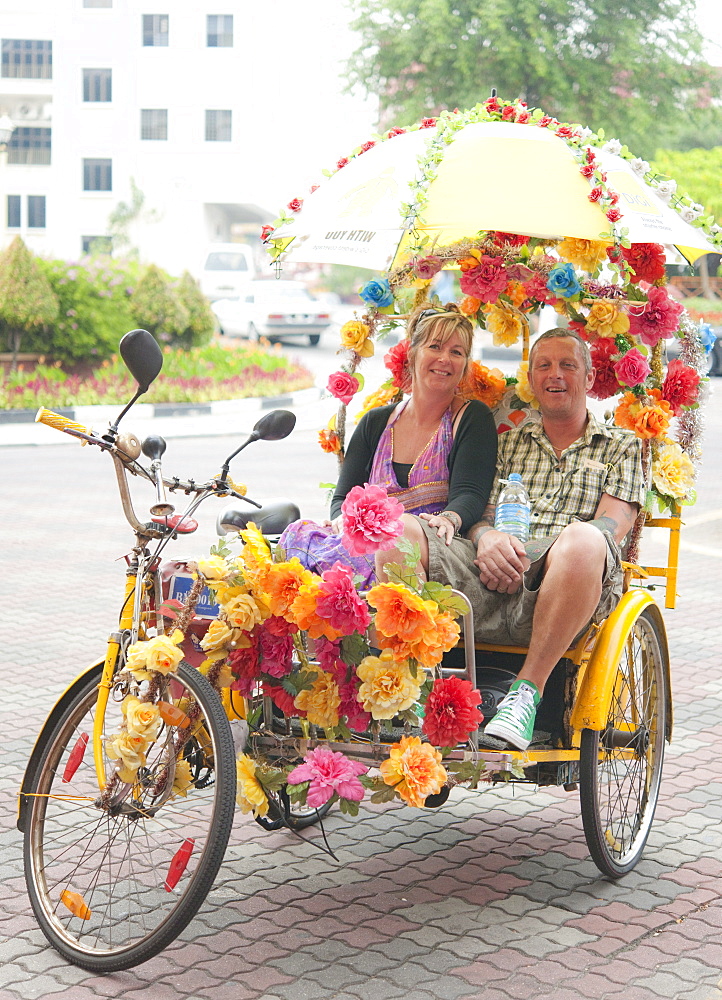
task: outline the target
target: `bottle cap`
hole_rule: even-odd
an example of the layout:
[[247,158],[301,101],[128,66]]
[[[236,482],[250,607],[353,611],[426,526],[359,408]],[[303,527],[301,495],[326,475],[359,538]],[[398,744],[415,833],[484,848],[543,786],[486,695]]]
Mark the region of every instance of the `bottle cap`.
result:
[[521,475],[517,473],[510,473],[508,481],[511,482],[522,482]]

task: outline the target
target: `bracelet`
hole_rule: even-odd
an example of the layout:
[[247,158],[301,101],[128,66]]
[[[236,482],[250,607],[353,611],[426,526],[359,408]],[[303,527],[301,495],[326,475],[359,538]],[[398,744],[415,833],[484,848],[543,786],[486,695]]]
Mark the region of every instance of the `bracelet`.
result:
[[458,512],[446,510],[441,512],[438,516],[447,518],[452,524],[454,528],[454,532],[457,536],[460,533],[462,525],[462,519]]

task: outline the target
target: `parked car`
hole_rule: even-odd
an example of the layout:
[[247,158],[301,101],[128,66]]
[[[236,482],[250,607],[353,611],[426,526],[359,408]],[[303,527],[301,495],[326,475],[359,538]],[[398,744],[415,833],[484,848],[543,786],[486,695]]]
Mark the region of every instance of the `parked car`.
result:
[[252,281],[237,299],[222,299],[213,303],[212,308],[218,320],[220,333],[230,337],[247,337],[253,341],[265,337],[271,340],[294,336],[307,336],[311,347],[319,343],[322,332],[332,323],[329,307],[314,298],[300,281],[270,279]]
[[247,287],[249,282],[257,277],[257,271],[250,246],[238,243],[220,243],[209,245],[206,252],[200,278],[201,291],[212,301],[240,295]]

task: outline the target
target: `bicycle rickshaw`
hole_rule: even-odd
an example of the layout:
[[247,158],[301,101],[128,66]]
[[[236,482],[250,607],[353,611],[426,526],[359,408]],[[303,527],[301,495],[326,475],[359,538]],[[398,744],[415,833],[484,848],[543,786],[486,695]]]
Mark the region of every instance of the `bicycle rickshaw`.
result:
[[[33,909],[48,940],[70,961],[98,972],[128,968],[153,956],[179,934],[201,906],[222,861],[233,818],[234,798],[265,827],[300,829],[321,820],[335,800],[352,816],[366,790],[376,802],[397,798],[427,808],[442,805],[454,784],[515,780],[580,790],[583,824],[590,852],[603,874],[618,878],[637,864],[647,840],[659,792],[665,741],[671,737],[672,719],[668,653],[663,618],[650,590],[662,578],[668,608],[675,604],[681,502],[691,499],[691,478],[663,479],[665,464],[697,451],[695,412],[680,406],[678,442],[646,438],[646,468],[670,514],[659,518],[642,511],[639,522],[671,532],[666,566],[636,565],[637,528],[625,564],[628,587],[615,611],[602,625],[592,627],[556,667],[539,723],[545,734],[525,752],[480,750],[477,725],[443,752],[418,736],[424,701],[432,687],[455,672],[480,691],[489,709],[524,656],[524,649],[474,644],[471,613],[463,614],[463,644],[429,673],[423,659],[404,661],[415,696],[392,714],[378,712],[367,729],[356,730],[344,713],[329,717],[326,695],[335,681],[309,651],[304,634],[333,641],[319,628],[314,597],[319,587],[281,558],[274,563],[259,526],[271,536],[297,515],[292,503],[258,508],[229,477],[230,456],[216,479],[201,483],[162,476],[163,439],[138,440],[113,425],[102,435],[42,409],[37,419],[108,451],[114,461],[124,512],[135,533],[118,628],[110,637],[106,657],[72,683],[53,710],[36,744],[20,792],[19,828],[24,831],[26,875]],[[525,309],[543,300],[542,288],[558,288],[559,267],[569,279],[576,274],[562,241],[488,232],[443,248],[407,227],[401,266],[366,292],[365,340],[383,315],[385,295],[402,303],[404,282],[426,272],[421,264],[496,255],[528,294],[515,305],[507,283],[501,304],[528,338]],[[160,558],[170,540],[195,528],[191,515],[210,495],[239,499],[221,516],[223,530],[240,529],[244,547],[237,558],[223,544],[185,573],[185,599],[164,598]],[[582,323],[598,302],[616,317],[631,300],[642,315],[651,299],[625,283],[605,287],[587,277],[565,301]],[[410,740],[436,776],[432,794],[405,796],[385,765]],[[133,331],[122,342],[123,356],[144,393],[160,370],[163,357],[146,331]],[[689,394],[699,386],[706,359],[696,326],[675,312]],[[370,651],[361,634],[366,627],[335,638],[345,683],[357,684],[356,669]],[[663,350],[659,336],[651,355],[650,379],[627,405],[667,412],[661,403]],[[156,493],[148,523],[135,516],[127,481],[128,471],[153,483]],[[293,428],[294,416],[277,410],[260,420],[249,440],[282,438]],[[437,619],[458,616],[468,602],[463,595],[436,587]],[[335,795],[313,794],[319,754],[336,768]],[[504,418],[522,412],[523,378],[503,384]],[[191,637],[208,586],[221,610]],[[344,411],[322,439],[340,452]],[[190,497],[186,509],[176,515],[165,490]],[[363,352],[358,338],[345,371],[352,376]],[[607,241],[619,261],[625,247],[612,228]],[[578,237],[576,252],[600,253],[594,240]],[[596,138],[575,136],[585,163]],[[616,334],[613,342],[621,355],[632,348],[632,338]],[[437,129],[439,137],[459,121],[448,115]],[[475,118],[502,116],[499,102]],[[280,254],[288,242],[280,236],[273,248]],[[562,261],[544,252],[554,246]],[[427,284],[410,295],[426,296]]]

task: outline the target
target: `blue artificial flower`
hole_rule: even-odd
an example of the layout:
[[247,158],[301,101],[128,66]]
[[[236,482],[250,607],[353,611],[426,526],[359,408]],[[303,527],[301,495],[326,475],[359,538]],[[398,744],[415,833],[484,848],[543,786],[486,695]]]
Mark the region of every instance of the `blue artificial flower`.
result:
[[383,308],[392,305],[394,300],[393,295],[388,280],[384,278],[382,279],[372,279],[360,290],[359,295],[366,304],[379,308]]
[[709,354],[712,349],[717,338],[710,324],[706,323],[699,323],[699,338],[701,343],[704,348],[706,354]]
[[556,265],[552,268],[549,274],[546,286],[548,290],[556,295],[565,298],[570,298],[578,294],[582,290],[577,278],[573,265],[567,261]]

